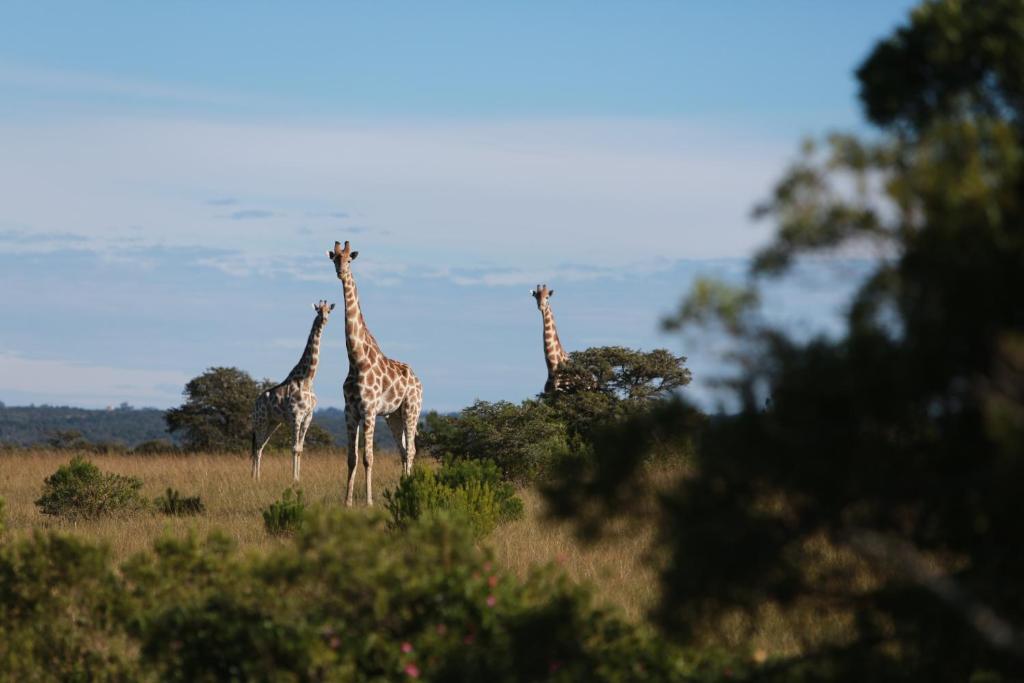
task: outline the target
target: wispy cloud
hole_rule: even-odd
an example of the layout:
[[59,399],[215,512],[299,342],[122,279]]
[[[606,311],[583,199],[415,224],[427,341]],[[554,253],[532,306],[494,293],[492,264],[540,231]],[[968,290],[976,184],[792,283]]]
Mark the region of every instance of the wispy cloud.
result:
[[9,87],[29,88],[48,92],[123,96],[139,99],[176,101],[199,103],[225,103],[238,101],[239,97],[221,92],[189,86],[172,85],[143,80],[63,69],[55,69],[0,63],[0,84]]
[[215,198],[207,200],[205,204],[212,206],[227,206],[234,205],[238,203],[236,199],[228,197],[223,198]]
[[234,211],[227,216],[234,220],[238,220],[261,219],[270,218],[276,215],[273,211],[253,209]]
[[79,405],[103,405],[123,400],[146,405],[166,405],[179,397],[181,389],[189,379],[186,374],[174,371],[123,368],[101,365],[87,365],[64,359],[35,359],[0,350],[0,391],[7,395],[44,396],[51,402],[62,402]]

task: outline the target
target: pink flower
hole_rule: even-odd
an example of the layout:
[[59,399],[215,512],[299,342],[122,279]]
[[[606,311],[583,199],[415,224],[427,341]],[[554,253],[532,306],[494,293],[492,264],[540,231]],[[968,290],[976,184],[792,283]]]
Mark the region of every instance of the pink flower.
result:
[[329,646],[333,649],[337,649],[341,644],[341,639],[337,636],[332,636],[329,642]]
[[495,575],[490,575],[488,578],[488,583],[489,587],[493,587],[492,588],[496,586],[498,582],[498,577]]
[[492,567],[492,562],[488,561],[484,563],[483,567],[485,571],[490,572]]
[[411,663],[404,666],[404,671],[409,677],[414,678],[418,678],[420,675],[420,670],[415,664]]
[[439,635],[443,635],[446,633],[447,629],[446,625],[442,623],[436,625],[436,631]]
[[407,654],[413,651],[413,646],[410,642],[406,641],[401,644],[401,651]]
[[486,602],[487,606],[493,608],[496,604],[497,601],[495,596],[493,595],[488,595]]

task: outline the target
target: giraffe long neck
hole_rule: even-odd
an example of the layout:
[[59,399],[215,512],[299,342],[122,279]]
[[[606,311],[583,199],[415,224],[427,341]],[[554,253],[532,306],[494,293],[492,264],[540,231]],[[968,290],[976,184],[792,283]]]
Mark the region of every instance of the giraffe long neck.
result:
[[560,342],[555,324],[553,313],[549,305],[542,309],[543,327],[543,337],[545,358],[548,370],[549,376],[553,374],[563,362],[569,359]]
[[375,339],[368,329],[362,314],[357,292],[356,283],[350,271],[343,274],[342,278],[345,302],[345,316],[346,344],[350,367],[359,367],[369,361],[369,352],[371,348],[380,353],[379,347]]
[[288,376],[287,381],[297,381],[311,383],[315,377],[318,365],[320,343],[325,322],[322,315],[318,315],[314,321],[303,353],[298,363]]

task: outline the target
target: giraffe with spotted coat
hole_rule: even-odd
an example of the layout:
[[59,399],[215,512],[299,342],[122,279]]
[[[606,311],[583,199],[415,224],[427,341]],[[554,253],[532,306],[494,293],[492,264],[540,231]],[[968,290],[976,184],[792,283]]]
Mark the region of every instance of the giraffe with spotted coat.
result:
[[323,329],[335,305],[322,300],[313,305],[316,315],[303,353],[298,363],[283,382],[261,393],[256,399],[253,410],[252,461],[252,477],[258,481],[260,477],[260,466],[264,448],[276,430],[283,424],[291,426],[293,438],[293,481],[298,482],[300,478],[301,457],[305,439],[317,402],[313,389],[313,384],[319,360],[319,350]]
[[538,308],[542,312],[543,330],[543,345],[548,374],[543,393],[549,394],[563,389],[562,380],[558,374],[559,367],[570,359],[569,358],[560,341],[549,299],[554,295],[554,289],[548,289],[546,284],[538,284],[536,288],[529,293],[535,298]]
[[422,402],[422,384],[408,365],[385,356],[366,324],[361,310],[351,264],[359,252],[351,250],[349,242],[342,244],[336,240],[333,251],[326,252],[335,267],[337,277],[342,281],[345,301],[345,324],[349,371],[343,385],[348,441],[348,478],[345,504],[352,506],[360,436],[363,443],[363,463],[365,472],[367,505],[372,505],[372,474],[374,433],[377,416],[384,416],[399,448],[404,476],[411,473],[416,452],[415,441]]

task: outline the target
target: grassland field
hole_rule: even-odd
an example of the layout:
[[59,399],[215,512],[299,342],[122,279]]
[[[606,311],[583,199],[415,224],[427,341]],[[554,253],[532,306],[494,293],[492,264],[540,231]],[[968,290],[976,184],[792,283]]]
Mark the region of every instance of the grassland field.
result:
[[[4,500],[8,539],[40,529],[56,529],[105,543],[118,562],[149,547],[163,534],[183,535],[193,531],[201,535],[216,529],[232,537],[243,551],[260,552],[283,542],[265,531],[261,512],[291,486],[291,453],[273,452],[264,455],[261,481],[252,481],[248,457],[238,454],[152,455],[97,454],[64,450],[28,450],[0,451],[0,495]],[[589,544],[576,537],[570,524],[548,518],[542,496],[529,486],[518,491],[526,506],[523,519],[502,525],[481,542],[493,550],[496,560],[515,573],[523,576],[533,567],[554,563],[576,581],[589,585],[599,603],[618,608],[630,620],[641,620],[659,599],[659,573],[654,545],[657,538],[657,493],[685,474],[685,465],[679,462],[650,466],[637,493],[650,503],[647,518]],[[172,518],[152,511],[77,522],[66,521],[42,514],[34,503],[41,493],[44,479],[77,454],[85,456],[103,470],[138,477],[144,482],[143,495],[152,500],[171,487],[188,496],[200,495],[206,509],[202,515]],[[754,622],[741,616],[725,622],[709,641],[784,656],[800,652],[807,645],[794,634],[807,633],[808,619],[825,640],[841,639],[849,624],[849,615],[800,613],[786,616],[768,605]],[[347,466],[342,450],[308,452],[303,456],[301,489],[308,502],[342,507]],[[398,453],[377,451],[374,466],[374,495],[377,508],[383,508],[383,491],[395,488],[401,474]],[[360,465],[356,489],[356,504],[349,514],[366,514],[363,473]],[[419,457],[416,467],[436,467],[432,457]]]

